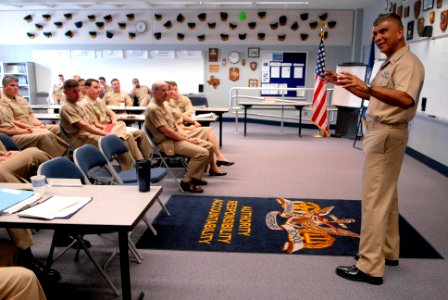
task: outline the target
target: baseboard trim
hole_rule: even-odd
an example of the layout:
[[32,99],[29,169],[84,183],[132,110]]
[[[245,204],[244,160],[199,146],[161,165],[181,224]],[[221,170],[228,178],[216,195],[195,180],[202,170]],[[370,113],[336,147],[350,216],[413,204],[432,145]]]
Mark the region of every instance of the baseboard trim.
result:
[[448,177],[448,166],[445,165],[409,147],[406,148],[406,153],[420,162],[440,173]]
[[[258,124],[265,125],[278,126],[280,125],[280,121],[272,120],[254,119],[248,118],[247,123]],[[309,123],[302,123],[302,129],[317,129],[316,125]],[[299,123],[293,122],[284,122],[284,127],[289,127],[298,128]],[[229,117],[224,117],[222,122],[235,122],[235,118]],[[241,124],[244,124],[244,120],[240,118],[238,122]],[[331,124],[330,125],[330,130],[335,128],[335,125]]]

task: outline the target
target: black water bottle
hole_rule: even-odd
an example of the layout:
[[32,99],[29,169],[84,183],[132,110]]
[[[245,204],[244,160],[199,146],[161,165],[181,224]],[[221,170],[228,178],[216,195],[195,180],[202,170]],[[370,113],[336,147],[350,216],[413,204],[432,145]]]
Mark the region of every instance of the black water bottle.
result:
[[136,162],[136,169],[138,180],[139,191],[142,192],[146,192],[150,191],[151,177],[151,161],[149,160],[139,160],[137,161]]

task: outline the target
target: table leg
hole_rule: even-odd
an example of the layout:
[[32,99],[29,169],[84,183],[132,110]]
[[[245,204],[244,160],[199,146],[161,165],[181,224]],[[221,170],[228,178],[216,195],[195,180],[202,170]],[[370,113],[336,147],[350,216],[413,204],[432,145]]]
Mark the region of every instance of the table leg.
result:
[[222,122],[223,122],[222,118],[223,114],[221,113],[222,114],[218,114],[219,118],[219,146],[221,149],[222,145]]
[[301,136],[302,122],[302,113],[303,107],[300,107],[299,110],[299,135],[298,133],[299,137],[303,137]]
[[122,299],[127,300],[131,300],[132,296],[131,293],[130,270],[129,266],[128,247],[128,232],[124,231],[119,231],[119,237],[120,259],[121,276],[122,290]]
[[246,132],[247,120],[247,112],[248,106],[244,106],[244,136],[246,136]]

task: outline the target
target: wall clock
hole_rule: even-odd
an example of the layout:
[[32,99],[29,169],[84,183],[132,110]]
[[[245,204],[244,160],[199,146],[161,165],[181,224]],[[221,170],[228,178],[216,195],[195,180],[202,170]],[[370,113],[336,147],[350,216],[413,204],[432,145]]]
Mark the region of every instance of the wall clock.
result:
[[233,51],[229,53],[228,58],[229,62],[233,64],[235,64],[239,62],[241,57],[239,52],[235,51]]
[[144,33],[147,29],[147,25],[145,21],[137,21],[135,27],[136,25],[136,31],[139,33]]

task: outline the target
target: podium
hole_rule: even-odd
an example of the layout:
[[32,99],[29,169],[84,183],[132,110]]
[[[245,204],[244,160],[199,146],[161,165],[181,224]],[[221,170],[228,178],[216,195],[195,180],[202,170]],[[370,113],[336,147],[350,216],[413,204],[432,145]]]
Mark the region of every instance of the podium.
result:
[[338,106],[337,118],[336,123],[336,128],[335,133],[331,136],[342,138],[354,139],[357,135],[357,127],[359,115],[359,108],[340,106]]

